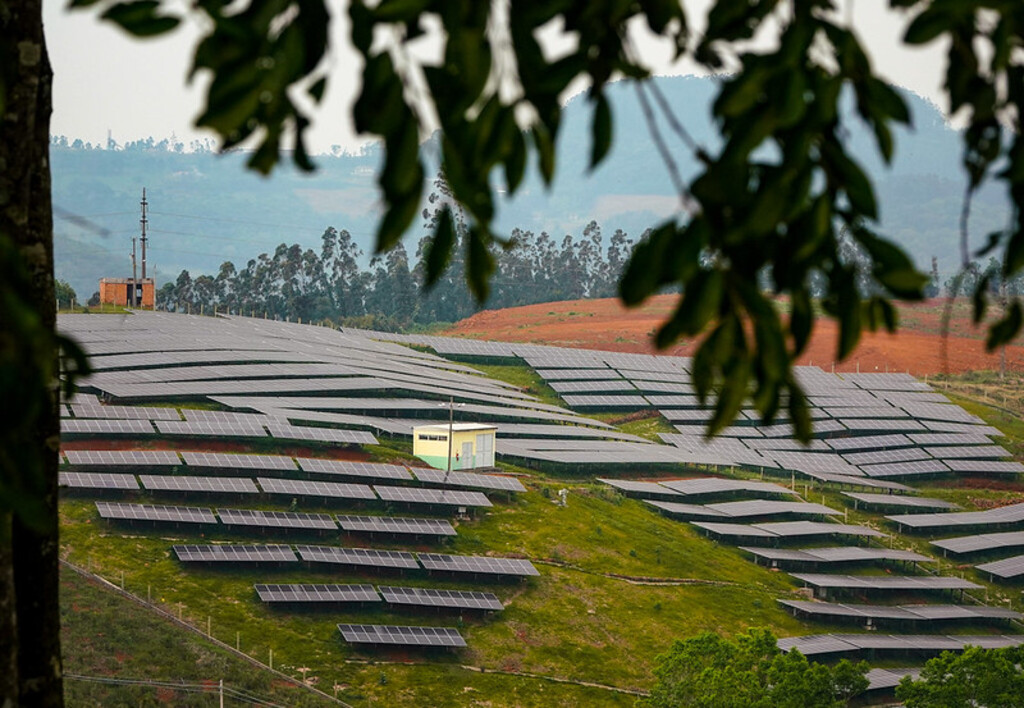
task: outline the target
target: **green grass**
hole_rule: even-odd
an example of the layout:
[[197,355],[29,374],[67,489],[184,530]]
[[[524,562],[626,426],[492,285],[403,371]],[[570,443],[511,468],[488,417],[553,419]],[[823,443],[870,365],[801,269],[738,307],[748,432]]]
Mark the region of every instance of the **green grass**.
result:
[[530,367],[523,365],[505,365],[483,364],[474,361],[471,366],[492,378],[515,386],[535,397],[541,402],[553,405],[564,406],[564,403],[558,394],[538,375]]
[[[64,671],[68,674],[91,677],[113,677],[173,682],[183,680],[192,683],[223,680],[227,687],[257,695],[278,704],[292,706],[323,706],[336,704],[298,686],[291,685],[269,672],[260,670],[244,660],[66,568],[61,573],[61,606]],[[161,702],[182,706],[209,706],[213,699],[209,694],[197,694],[145,686],[122,686],[65,678],[65,698],[69,706],[152,705]]]

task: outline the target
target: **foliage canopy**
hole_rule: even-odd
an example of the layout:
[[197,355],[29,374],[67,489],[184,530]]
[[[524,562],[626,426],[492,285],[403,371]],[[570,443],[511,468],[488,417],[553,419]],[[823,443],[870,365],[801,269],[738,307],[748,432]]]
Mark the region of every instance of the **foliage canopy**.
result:
[[974,706],[999,706],[1003,708],[1018,708],[1024,705],[1024,650],[1020,647],[989,649],[973,646],[959,654],[946,652],[927,662],[918,680],[906,676],[897,688],[896,697],[909,708],[966,708]]
[[796,650],[784,654],[776,647],[776,637],[767,629],[753,628],[729,641],[710,631],[685,640],[677,640],[668,652],[658,657],[655,672],[657,682],[645,704],[651,708],[673,708],[687,706],[702,708],[727,708],[735,706],[794,708],[806,707],[823,708],[846,705],[847,701],[867,688],[867,663],[853,664],[846,659],[833,666],[810,662]]
[[[386,208],[376,237],[379,252],[392,248],[417,216],[428,179],[419,147],[422,135],[439,126],[442,170],[457,208],[442,211],[427,252],[427,283],[435,282],[449,265],[456,242],[464,241],[466,278],[474,295],[485,298],[495,266],[494,251],[508,242],[490,228],[497,208],[496,185],[514,194],[531,164],[549,184],[554,175],[563,96],[575,80],[584,79],[593,111],[590,163],[598,165],[611,148],[613,116],[604,89],[613,79],[631,79],[679,195],[679,216],[656,226],[635,251],[620,285],[622,300],[635,305],[666,286],[681,287],[684,296],[656,336],[664,346],[681,336],[704,335],[694,361],[694,380],[701,397],[718,394],[711,432],[730,422],[748,397],[769,421],[786,405],[798,436],[811,433],[806,401],[792,374],[791,363],[804,349],[814,327],[810,280],[825,282],[824,311],[839,321],[838,358],[850,354],[864,328],[897,327],[892,298],[919,299],[927,282],[900,248],[872,229],[879,215],[872,183],[848,149],[838,97],[848,90],[884,161],[894,155],[893,124],[910,124],[911,116],[901,96],[877,76],[861,43],[834,0],[715,0],[702,33],[692,32],[686,4],[677,0],[588,0],[483,2],[435,0],[352,0],[348,5],[352,43],[364,60],[361,91],[352,111],[358,131],[383,139],[386,157],[378,179]],[[200,0],[192,7],[210,29],[195,50],[194,71],[211,73],[206,105],[196,122],[222,136],[224,148],[253,141],[252,168],[268,173],[278,160],[285,134],[294,133],[294,161],[311,169],[302,134],[311,121],[304,106],[321,100],[327,82],[328,12],[323,0],[254,0],[242,6],[220,0]],[[1024,95],[1024,6],[1016,0],[889,0],[890,7],[913,16],[903,40],[908,46],[944,42],[950,47],[945,79],[950,111],[965,117],[963,164],[967,180],[961,253],[965,267],[971,258],[966,219],[970,196],[986,179],[1004,181],[1014,208],[1007,228],[989,235],[981,254],[1002,250],[1002,278],[1011,279],[1024,265]],[[676,58],[686,57],[711,72],[725,72],[712,111],[723,143],[715,153],[695,144],[652,82],[631,36],[636,22],[670,44]],[[174,4],[157,0],[72,0],[75,6],[102,5],[102,16],[140,37],[170,31],[181,19]],[[855,268],[840,258],[838,243],[844,232],[870,257],[875,288],[867,293],[858,287]],[[1024,313],[1016,297],[990,329],[989,347],[1005,343],[1019,331]],[[679,177],[676,153],[669,149],[658,118],[702,168],[688,185]],[[439,59],[419,60],[414,46],[426,35],[440,43]],[[788,322],[781,319],[771,298],[785,294],[793,306]],[[984,318],[988,288],[981,282],[975,292],[976,316]],[[538,39],[546,33],[571,48],[557,56]],[[768,32],[776,41],[767,51],[752,48],[751,39]],[[456,239],[457,224],[464,224],[466,239]]]

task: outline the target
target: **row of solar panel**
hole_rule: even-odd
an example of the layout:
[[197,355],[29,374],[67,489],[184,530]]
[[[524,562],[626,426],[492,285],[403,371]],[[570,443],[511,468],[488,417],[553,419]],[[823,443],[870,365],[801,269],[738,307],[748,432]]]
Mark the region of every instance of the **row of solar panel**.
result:
[[424,569],[432,571],[510,576],[536,576],[540,574],[529,560],[486,556],[465,556],[372,549],[298,545],[294,548],[284,545],[174,545],[173,550],[179,561],[188,562],[288,563],[302,561],[317,563],[395,569]]
[[315,584],[256,584],[255,589],[261,601],[269,603],[346,603],[351,602],[366,603],[383,601],[392,605],[419,606],[460,609],[498,611],[504,609],[503,604],[494,593],[413,587],[381,586],[376,589],[371,585]]
[[327,514],[235,509],[212,509],[200,507],[162,506],[96,502],[97,511],[103,519],[178,523],[217,524],[219,519],[224,525],[264,528],[307,530],[337,530],[339,525],[343,531],[438,536],[454,536],[457,532],[447,520],[363,515],[339,515],[335,518]]
[[217,469],[301,471],[311,473],[391,480],[415,480],[438,485],[519,492],[526,491],[520,481],[512,477],[455,471],[447,472],[430,468],[407,468],[401,465],[318,458],[293,458],[281,455],[235,454],[200,452],[89,450],[74,450],[64,453],[68,464],[75,467],[120,467],[124,466],[153,467],[181,467],[183,459],[188,468]]
[[[258,477],[259,489],[251,479],[235,477],[199,477],[139,475],[146,490],[184,492],[247,494],[259,494],[260,490],[271,495],[275,495],[388,502],[456,507],[492,507],[492,503],[481,492],[444,489],[427,489],[415,487],[394,487],[378,485],[369,486],[365,485],[303,480],[288,480]],[[59,484],[70,488],[130,490],[138,489],[134,476],[125,474],[60,472]]]
[[264,437],[271,436],[278,439],[337,443],[344,444],[377,444],[377,440],[371,433],[357,430],[345,430],[333,428],[297,426],[282,422],[255,423],[227,422],[158,420],[151,422],[147,420],[97,419],[71,419],[62,422],[62,433],[67,436],[88,435],[172,435],[214,437]]

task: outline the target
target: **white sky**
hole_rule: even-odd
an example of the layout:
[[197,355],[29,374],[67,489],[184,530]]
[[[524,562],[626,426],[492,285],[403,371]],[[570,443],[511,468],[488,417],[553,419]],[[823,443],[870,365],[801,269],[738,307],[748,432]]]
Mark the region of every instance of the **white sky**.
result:
[[[50,132],[97,143],[105,143],[108,132],[120,143],[152,136],[158,141],[173,134],[188,144],[192,139],[214,137],[191,127],[202,100],[201,81],[187,88],[186,79],[198,27],[188,25],[167,38],[139,42],[96,18],[95,11],[66,12],[63,1],[44,1],[47,42],[54,71],[54,110]],[[849,13],[878,70],[893,83],[911,89],[946,110],[941,91],[941,73],[946,65],[943,53],[939,48],[912,51],[898,46],[905,20],[885,7],[883,0],[845,0],[845,13]],[[335,0],[327,4],[336,9],[332,30],[334,41],[331,81],[324,104],[315,116],[309,144],[313,152],[326,152],[335,144],[352,150],[362,143],[350,124],[350,108],[358,87],[360,68],[358,56],[347,46],[347,21],[342,0]],[[659,59],[658,47],[642,46],[660,75],[690,73],[686,66],[672,66]],[[700,18],[709,0],[685,0],[690,16]]]

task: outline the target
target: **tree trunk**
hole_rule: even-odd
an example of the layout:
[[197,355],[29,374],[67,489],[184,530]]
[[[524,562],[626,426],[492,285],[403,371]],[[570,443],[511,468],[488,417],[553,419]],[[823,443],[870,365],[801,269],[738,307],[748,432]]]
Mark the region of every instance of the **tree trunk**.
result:
[[[0,70],[3,74],[3,113],[0,131],[0,232],[13,241],[31,275],[31,287],[26,296],[35,306],[44,327],[52,331],[56,321],[53,273],[53,238],[49,157],[49,124],[52,105],[52,73],[44,42],[41,0],[0,0]],[[10,546],[0,553],[0,562],[9,565],[0,571],[0,579],[13,577],[16,635],[13,642],[0,641],[0,667],[11,666],[11,654],[16,653],[18,695],[0,695],[0,704],[49,707],[63,705],[60,645],[57,480],[59,437],[58,400],[53,390],[46,410],[26,443],[43,458],[45,516],[39,529],[30,529],[15,516],[11,523]]]

